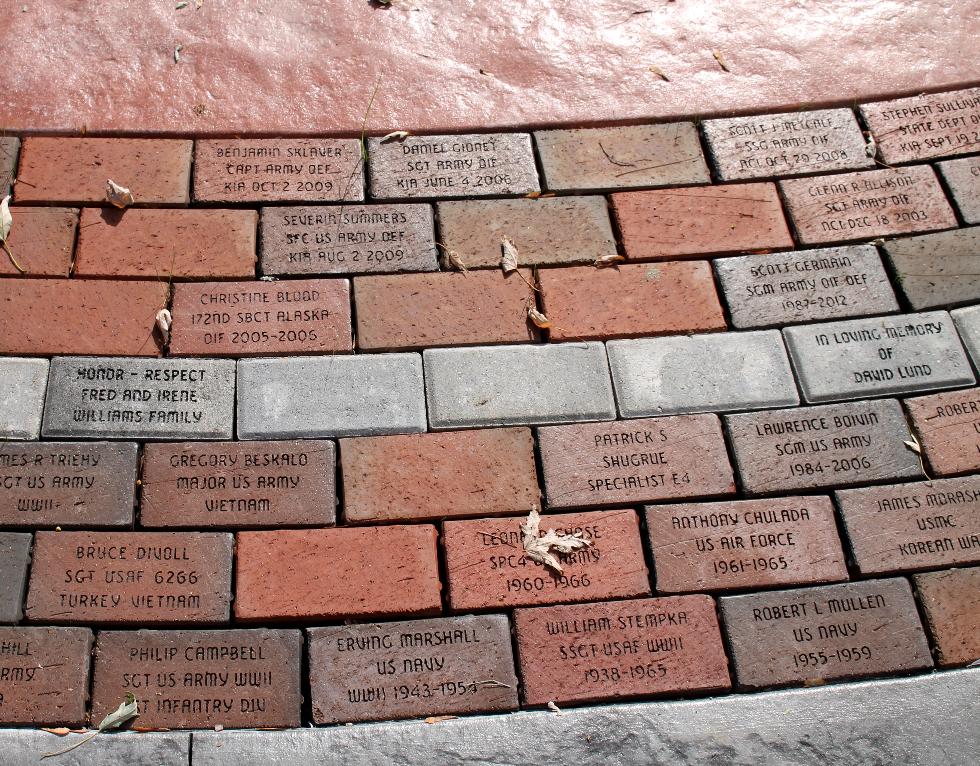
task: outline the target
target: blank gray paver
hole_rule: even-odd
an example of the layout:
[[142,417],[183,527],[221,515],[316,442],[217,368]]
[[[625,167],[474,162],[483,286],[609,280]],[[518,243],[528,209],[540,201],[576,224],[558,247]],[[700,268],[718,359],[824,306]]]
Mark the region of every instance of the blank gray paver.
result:
[[427,430],[421,356],[415,353],[257,359],[240,360],[238,370],[238,439],[245,439],[361,436],[421,432]]
[[980,224],[980,156],[973,156],[960,159],[950,160],[938,163],[938,168],[949,188],[964,221],[969,224]]
[[885,240],[883,248],[895,274],[897,289],[902,292],[913,310],[943,309],[980,301],[980,225],[922,235]]
[[2,358],[0,362],[0,438],[23,440],[37,439],[40,433],[49,366],[48,360],[42,359],[12,358]]
[[559,344],[431,349],[424,352],[426,395],[431,426],[435,429],[524,424],[551,424],[615,419],[616,411],[605,350],[601,342]]
[[980,369],[980,304],[955,310],[950,313],[955,322],[957,330],[964,345],[971,357],[976,368]]
[[541,764],[575,764],[579,766],[696,766],[707,764],[775,766],[861,766],[873,764],[907,764],[911,766],[976,766],[980,743],[980,668],[930,675],[693,700],[595,706],[553,711],[528,711],[505,715],[464,717],[431,725],[418,721],[268,732],[194,732],[194,766],[346,766],[350,764],[425,764],[429,766]]
[[91,438],[188,439],[230,439],[233,431],[235,376],[235,360],[201,359],[148,359],[117,357],[56,357],[52,360],[42,432],[45,437]]
[[975,379],[949,313],[939,311],[784,328],[786,343],[806,402],[817,403],[956,387],[974,383]]
[[780,333],[776,330],[754,332],[726,333],[608,341],[607,348],[620,414],[627,418],[647,417],[668,414],[746,410],[795,405],[800,401]]
[[32,535],[28,533],[0,532],[0,624],[12,624],[18,622],[22,616],[23,603],[26,587]]

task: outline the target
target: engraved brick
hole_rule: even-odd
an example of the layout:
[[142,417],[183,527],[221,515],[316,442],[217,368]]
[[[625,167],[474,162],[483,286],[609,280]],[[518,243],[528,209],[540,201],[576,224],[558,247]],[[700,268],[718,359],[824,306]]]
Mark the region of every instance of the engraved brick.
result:
[[0,279],[0,353],[43,355],[66,354],[156,356],[161,352],[154,329],[156,313],[167,305],[168,293],[166,285],[151,281],[82,280],[70,279]]
[[724,258],[714,261],[731,315],[733,326],[742,329],[762,328],[802,322],[896,312],[900,309],[876,248],[869,245],[853,245],[844,247]]
[[268,620],[336,620],[438,615],[441,610],[435,527],[429,525],[372,527],[237,533],[237,543],[235,616],[239,622]]
[[38,439],[40,432],[50,361],[43,359],[9,358],[0,358],[0,438],[22,440]]
[[124,210],[87,208],[82,211],[74,274],[86,277],[142,277],[202,279],[251,278],[255,277],[257,212],[250,210],[196,209],[136,209]]
[[706,594],[515,610],[514,617],[525,704],[540,707],[549,702],[586,702],[629,699],[635,697],[728,690],[731,684],[713,600]]
[[640,417],[689,412],[755,409],[798,404],[799,399],[789,362],[779,332],[761,331],[612,341],[606,344],[619,411],[624,418]]
[[937,166],[949,189],[962,218],[967,224],[980,224],[980,157],[976,156],[941,162]]
[[379,138],[367,138],[370,175],[370,195],[377,199],[453,197],[482,197],[498,195],[522,195],[539,190],[530,136],[525,133],[411,136],[397,141],[384,141]]
[[[20,621],[22,617],[24,596],[26,591],[28,570],[31,554],[32,535],[28,533],[4,532],[0,534],[0,624],[11,624]],[[0,651],[0,663],[4,652]]]
[[900,168],[891,168],[835,175],[780,181],[780,186],[788,213],[800,241],[805,244],[820,244],[870,239],[889,235],[931,231],[957,227],[955,216],[931,167],[923,165]]
[[305,138],[274,138],[270,139],[229,139],[197,140],[195,147],[194,170],[194,199],[207,202],[302,201],[363,201],[363,172],[360,143],[357,139]]
[[92,719],[97,721],[114,710],[127,691],[134,693],[139,703],[137,726],[153,728],[213,728],[296,727],[301,724],[301,668],[302,636],[299,630],[237,629],[232,630],[174,631],[101,631],[96,642],[92,704]]
[[705,121],[702,126],[719,178],[724,181],[799,175],[873,166],[874,162],[865,152],[865,141],[851,109],[825,109],[813,111],[749,116]]
[[282,206],[262,208],[261,247],[261,266],[264,274],[342,274],[432,271],[438,268],[432,207],[427,204],[311,206]]
[[170,354],[176,356],[234,356],[239,357],[312,353],[350,353],[353,348],[349,281],[345,279],[293,280],[281,282],[237,282],[181,283],[174,285]]
[[631,504],[668,499],[717,496],[734,492],[733,476],[718,417],[710,414],[688,415],[610,423],[595,423],[539,428],[538,436],[548,508]]
[[607,190],[626,188],[708,183],[710,179],[695,126],[690,121],[662,124],[604,128],[538,131],[534,134],[541,160],[546,188],[556,191]]
[[980,301],[980,227],[972,227],[886,241],[883,248],[895,273],[897,286],[913,309],[918,310],[942,308]]
[[965,348],[971,357],[975,368],[980,368],[980,306],[971,306],[952,311],[951,315],[955,323],[957,331]]
[[520,263],[526,265],[589,263],[600,257],[617,253],[605,198],[598,196],[571,196],[533,199],[506,199],[441,202],[437,204],[441,242],[445,249],[453,251],[468,268],[499,267],[502,253],[501,244],[504,237],[509,238],[518,250]]
[[[68,277],[80,211],[73,208],[16,206],[10,209],[14,221],[7,239],[8,246],[26,273],[21,273],[6,255],[0,259],[0,275],[20,277]],[[2,139],[0,139],[0,164],[2,164]],[[0,192],[3,186],[2,171],[0,171]]]
[[134,443],[91,442],[87,443],[55,442],[28,442],[4,445],[0,455],[0,523],[3,527],[26,528],[52,527],[73,528],[132,527],[138,454],[138,445]]
[[433,429],[571,422],[587,420],[611,420],[616,415],[605,350],[600,342],[547,345],[430,349],[424,351],[425,383],[430,424]]
[[941,311],[790,327],[783,331],[804,399],[808,402],[823,402],[916,391],[926,391],[975,383],[974,375],[948,312]]
[[964,90],[917,96],[861,105],[860,111],[876,140],[880,155],[886,163],[893,164],[972,152],[976,150],[976,141],[971,131],[980,119],[980,88],[970,88]]
[[681,257],[789,248],[793,245],[775,186],[772,182],[617,193],[611,196],[613,209],[620,228],[622,242],[628,257],[633,260],[666,260]]
[[647,530],[655,567],[657,590],[662,593],[735,590],[841,581],[849,578],[836,526],[833,506],[829,498],[817,496],[647,506],[645,510]]
[[216,624],[228,621],[231,597],[232,535],[220,533],[122,532],[41,532],[35,535],[34,553],[25,616],[29,621],[62,624],[139,625]]
[[835,496],[846,531],[855,564],[863,575],[896,573],[964,564],[980,563],[980,476],[962,477],[837,491]]
[[971,388],[966,390],[946,392],[905,400],[905,404],[931,469],[931,474],[946,476],[976,471],[980,471],[980,388]]
[[824,681],[868,677],[932,668],[932,661],[908,581],[896,578],[724,597],[720,599],[720,608],[732,656],[738,689],[747,690],[798,684],[817,679]]
[[751,413],[724,415],[725,423],[733,449],[743,489],[753,494],[761,494],[836,486],[847,486],[891,479],[923,477],[919,458],[903,444],[911,436],[899,403],[892,399]]
[[21,150],[18,177],[14,187],[17,202],[106,203],[107,179],[132,190],[137,205],[188,204],[193,142],[186,140],[58,137],[29,137],[24,140]]
[[709,264],[705,261],[650,264],[627,264],[611,268],[584,267],[541,270],[539,274],[540,289],[545,311],[551,323],[550,341],[621,338],[684,332],[724,330],[726,326]]
[[335,479],[335,446],[331,441],[305,440],[301,441],[229,443],[189,442],[145,445],[143,459],[140,523],[144,527],[177,527],[216,528],[298,526],[326,526],[335,524],[336,504]]
[[318,724],[514,710],[518,707],[517,689],[508,618],[504,615],[445,617],[426,620],[308,628],[313,721]]
[[230,438],[232,434],[235,382],[235,362],[231,360],[183,360],[173,359],[143,360],[126,358],[56,357],[51,362],[50,384],[44,415],[44,437],[169,439],[178,438]]
[[243,360],[238,363],[238,401],[237,430],[239,439],[290,438],[373,435],[426,431],[426,420],[423,387],[422,361],[418,353],[350,356],[284,358]]
[[445,518],[525,513],[534,505],[541,505],[535,465],[533,438],[529,429],[512,428],[341,439],[340,444],[345,520],[349,523],[435,520]]
[[508,275],[494,269],[461,273],[410,274],[354,278],[354,292],[357,320],[356,332],[358,349],[371,351],[413,349],[451,345],[515,343],[535,340],[538,334],[526,315],[533,272],[523,269]]
[[2,136],[0,139],[0,192],[4,196],[10,194],[10,189],[16,174],[17,162],[21,142],[19,138],[12,136]]
[[972,664],[980,655],[980,568],[968,568],[920,574],[913,577],[923,611],[924,619],[934,643],[937,664],[942,667],[952,667]]
[[559,534],[577,535],[591,542],[590,547],[559,555],[564,572],[558,573],[524,556],[521,528],[525,517],[447,521],[443,525],[443,540],[451,610],[457,612],[495,610],[524,606],[578,602],[649,595],[651,591],[644,559],[637,513],[632,509],[562,514],[549,514],[541,518],[540,534],[553,529]]
[[0,627],[0,674],[5,680],[0,687],[4,702],[0,707],[0,723],[10,725],[84,726],[87,722],[87,707],[91,649],[93,641],[92,632],[86,628],[20,627]]

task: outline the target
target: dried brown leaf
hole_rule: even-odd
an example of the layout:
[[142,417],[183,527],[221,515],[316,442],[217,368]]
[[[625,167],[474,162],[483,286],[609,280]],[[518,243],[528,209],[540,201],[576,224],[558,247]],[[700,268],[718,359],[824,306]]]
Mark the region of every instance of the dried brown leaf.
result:
[[536,309],[534,306],[528,306],[527,312],[529,320],[537,327],[541,329],[550,329],[551,325],[550,321],[545,314]]
[[115,183],[112,179],[107,179],[106,198],[109,203],[118,208],[125,208],[135,203],[134,194],[127,188]]
[[170,331],[172,324],[172,313],[167,309],[162,307],[158,312],[155,318],[155,325],[160,334],[165,345],[169,343],[170,335]]
[[663,70],[656,66],[651,65],[648,70],[655,74],[661,79],[666,82],[670,81],[668,76],[664,72]]
[[501,242],[502,253],[501,262],[501,267],[505,275],[517,270],[519,263],[519,256],[517,248],[508,237],[504,237]]
[[40,729],[45,732],[59,736],[66,736],[74,731],[66,727],[47,728],[43,727]]
[[522,542],[527,558],[555,570],[559,574],[563,572],[561,563],[555,553],[569,553],[581,548],[589,547],[591,542],[576,535],[560,535],[550,528],[544,535],[540,535],[540,515],[535,507],[532,507],[528,517],[521,526]]
[[922,448],[916,437],[913,434],[911,440],[906,440],[902,443],[908,448],[920,456],[922,453]]
[[598,258],[593,261],[593,265],[597,268],[599,268],[616,265],[625,261],[625,257],[621,255],[606,255]]
[[439,244],[444,253],[443,264],[444,266],[464,273],[468,271],[468,267],[457,252],[440,243]]
[[451,715],[439,715],[435,716],[431,716],[424,719],[424,723],[429,724],[433,724],[440,723],[445,721],[454,720],[459,718],[459,716]]
[[721,69],[726,72],[731,72],[724,57],[720,50],[716,49],[712,51],[712,54]]
[[400,141],[413,134],[409,131],[401,130],[397,130],[387,134],[380,139],[380,143],[387,143],[393,141]]

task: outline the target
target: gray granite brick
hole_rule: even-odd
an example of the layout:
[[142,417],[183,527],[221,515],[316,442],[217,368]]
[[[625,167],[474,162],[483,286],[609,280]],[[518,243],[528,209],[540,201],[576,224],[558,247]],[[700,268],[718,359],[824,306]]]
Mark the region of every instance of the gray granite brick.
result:
[[607,347],[619,411],[623,417],[633,418],[682,413],[731,411],[797,405],[799,398],[786,352],[778,330],[709,334],[609,341]]
[[962,308],[952,311],[951,315],[955,322],[957,330],[965,347],[970,355],[976,368],[980,369],[980,305]]
[[231,360],[201,359],[144,359],[117,357],[55,357],[52,361],[43,428],[44,437],[95,438],[186,439],[226,439],[232,437],[235,382],[235,362]]
[[105,732],[73,750],[50,760],[41,760],[44,754],[59,751],[77,743],[91,734],[85,733],[73,733],[63,736],[32,729],[0,729],[0,761],[6,766],[36,766],[40,763],[50,763],[62,766],[190,766],[190,733],[166,732]]
[[980,155],[941,162],[937,166],[947,185],[964,221],[969,224],[980,224]]
[[440,429],[523,424],[553,424],[592,420],[611,420],[616,413],[605,350],[601,342],[559,344],[431,349],[424,352],[426,391],[430,422],[433,429]]
[[414,353],[256,359],[240,360],[238,370],[238,438],[245,439],[358,436],[421,432],[427,430],[421,357]]
[[24,440],[37,439],[40,433],[46,386],[48,378],[49,362],[43,359],[9,358],[0,358],[0,438]]
[[914,310],[944,308],[980,301],[980,226],[976,226],[917,236],[886,240],[883,249],[895,273],[897,286]]
[[23,603],[26,587],[32,537],[30,533],[0,532],[0,624],[14,624],[22,618]]
[[805,401],[813,403],[836,401],[917,391],[925,391],[971,384],[976,381],[949,312],[932,312],[792,327],[783,330]]

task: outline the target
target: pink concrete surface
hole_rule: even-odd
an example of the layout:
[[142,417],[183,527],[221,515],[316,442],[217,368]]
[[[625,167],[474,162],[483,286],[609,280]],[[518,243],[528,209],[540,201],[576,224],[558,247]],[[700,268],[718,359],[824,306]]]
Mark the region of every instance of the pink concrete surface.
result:
[[[0,29],[4,84],[0,91],[0,128],[13,131],[120,132],[183,134],[272,134],[351,133],[358,131],[376,82],[378,92],[368,120],[368,129],[430,131],[541,125],[583,124],[793,108],[801,104],[828,104],[962,86],[980,79],[976,42],[980,28],[979,0],[619,0],[393,0],[388,8],[367,0],[192,0],[180,11],[177,0],[116,0],[100,3],[77,0],[9,0]],[[731,71],[723,71],[711,53],[719,50]],[[670,81],[665,83],[650,67],[662,69]]]

